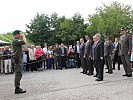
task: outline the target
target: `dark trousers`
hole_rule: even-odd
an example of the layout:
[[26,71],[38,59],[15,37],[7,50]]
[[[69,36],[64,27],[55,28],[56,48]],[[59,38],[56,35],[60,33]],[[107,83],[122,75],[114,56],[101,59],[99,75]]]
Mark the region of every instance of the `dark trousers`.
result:
[[[28,64],[26,66],[26,71],[30,71],[30,65]],[[27,61],[27,63],[31,62],[29,61]]]
[[37,69],[42,68],[42,61],[40,60],[42,60],[40,56],[38,59],[37,57],[37,64],[36,62],[37,68]]
[[111,73],[112,73],[112,61],[111,56],[105,56],[105,62],[108,69],[108,72]]
[[115,69],[115,65],[117,61],[118,64],[118,69],[120,69],[121,60],[120,56],[114,55],[113,62],[113,69]]
[[20,81],[22,77],[22,57],[18,58],[20,57],[15,57],[14,59],[15,61],[15,65],[14,69],[15,73],[15,77],[14,81],[15,85],[16,88],[20,86]]
[[84,74],[85,72],[85,58],[81,58],[81,64]]
[[76,67],[79,68],[81,67],[81,61],[79,55],[79,53],[76,53],[76,58],[75,56],[76,63]]
[[43,62],[43,68],[46,69],[46,59],[43,59],[42,64]]
[[54,70],[54,58],[50,58],[48,59],[47,60],[47,69],[49,69],[53,68]]
[[132,69],[130,61],[130,56],[128,55],[122,55],[121,58],[122,62],[125,72],[125,74],[132,74]]
[[55,68],[58,69],[59,67],[59,56],[55,56],[54,60]]
[[61,70],[63,66],[64,67],[67,68],[66,63],[66,56],[61,56],[60,59],[60,66]]
[[94,69],[93,68],[93,61],[90,59],[85,59],[85,66],[83,70],[84,73],[85,71],[86,75],[89,70],[89,74],[93,74]]
[[97,60],[99,61],[94,61],[95,63],[96,70],[96,74],[97,78],[98,78],[103,80],[103,76],[104,68],[104,61],[102,60]]
[[88,62],[88,69],[89,67],[88,71],[89,69],[89,74],[93,74],[94,70],[93,64],[93,60],[90,59]]
[[22,67],[22,71],[25,72],[26,72],[26,62],[23,62]]
[[47,66],[47,69],[51,69],[52,67],[52,59],[50,58],[46,60],[48,61],[47,64],[48,62]]
[[34,62],[37,60],[32,60],[30,61],[29,62],[30,70],[31,72],[36,71],[37,71],[37,66],[36,68],[37,64]]

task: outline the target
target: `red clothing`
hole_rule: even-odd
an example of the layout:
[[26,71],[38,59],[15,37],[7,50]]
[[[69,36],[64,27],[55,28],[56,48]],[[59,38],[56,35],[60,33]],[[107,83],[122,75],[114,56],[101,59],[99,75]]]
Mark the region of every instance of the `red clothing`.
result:
[[36,58],[40,58],[44,53],[42,49],[37,49],[36,52]]

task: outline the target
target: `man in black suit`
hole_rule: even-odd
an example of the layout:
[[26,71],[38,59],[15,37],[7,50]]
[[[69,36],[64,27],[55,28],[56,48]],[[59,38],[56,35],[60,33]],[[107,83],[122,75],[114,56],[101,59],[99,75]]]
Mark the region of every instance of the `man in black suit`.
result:
[[122,63],[121,60],[119,53],[120,46],[119,39],[117,38],[115,38],[114,46],[113,55],[113,70],[115,70],[115,65],[117,61],[118,65],[118,70],[120,70],[120,64]]
[[97,77],[96,81],[103,81],[103,77],[104,63],[104,42],[100,40],[101,36],[100,34],[96,34],[93,38],[94,43],[92,49],[92,58],[94,61],[96,69],[96,75],[95,76]]
[[67,69],[66,62],[66,56],[67,52],[66,48],[65,48],[63,43],[62,43],[60,48],[59,49],[59,54],[60,58],[59,56],[60,62],[60,67],[61,71],[63,66],[64,67]]
[[[90,36],[89,35],[85,35],[86,42],[85,45],[84,57],[85,59],[85,67],[84,71],[85,69],[85,74],[91,76],[89,75],[93,75],[93,67],[91,58],[92,46],[92,41],[90,40]],[[88,73],[88,71],[89,71],[89,72]]]

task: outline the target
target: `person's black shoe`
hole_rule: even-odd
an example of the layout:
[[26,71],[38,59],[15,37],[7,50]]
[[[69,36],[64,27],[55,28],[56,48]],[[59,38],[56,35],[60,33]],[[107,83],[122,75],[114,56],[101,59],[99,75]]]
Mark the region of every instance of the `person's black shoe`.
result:
[[95,75],[92,77],[97,77],[99,75]]
[[91,73],[86,73],[86,75],[89,75]]
[[109,72],[109,74],[112,74],[114,72]]
[[15,94],[26,93],[26,90],[24,90],[20,88],[16,88],[15,90]]
[[108,73],[110,72],[105,72]]
[[79,73],[85,73],[83,71]]
[[88,76],[90,76],[95,75],[93,73],[89,73]]
[[132,77],[132,74],[127,74],[127,77]]
[[83,72],[83,74],[88,74],[85,72]]
[[115,70],[115,68],[112,69]]
[[13,74],[13,72],[8,73],[11,74]]
[[94,81],[103,81],[103,79],[100,79],[98,78]]
[[127,74],[123,74],[125,75],[121,75],[123,76],[127,76]]

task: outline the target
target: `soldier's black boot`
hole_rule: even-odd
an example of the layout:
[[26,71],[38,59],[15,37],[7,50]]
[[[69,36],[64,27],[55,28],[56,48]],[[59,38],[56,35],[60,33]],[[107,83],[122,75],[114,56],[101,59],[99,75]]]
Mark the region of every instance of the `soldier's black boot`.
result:
[[22,89],[18,87],[16,88],[15,89],[15,94],[26,93],[26,92],[27,91]]

